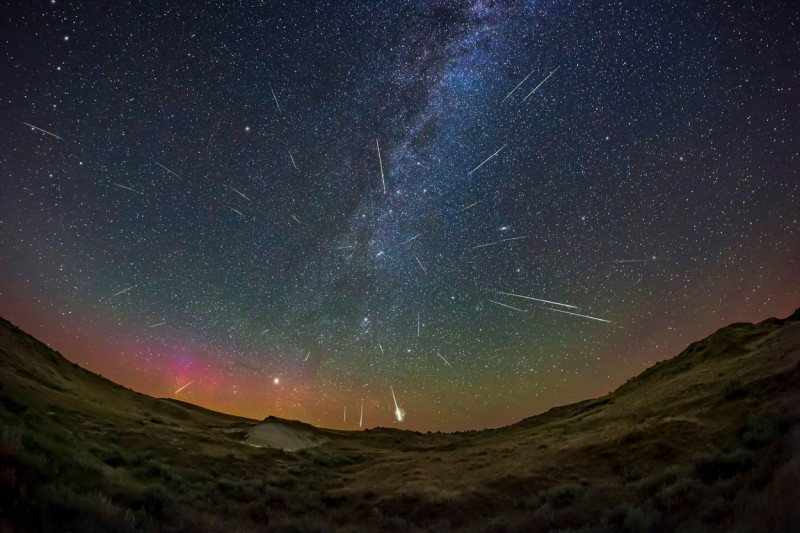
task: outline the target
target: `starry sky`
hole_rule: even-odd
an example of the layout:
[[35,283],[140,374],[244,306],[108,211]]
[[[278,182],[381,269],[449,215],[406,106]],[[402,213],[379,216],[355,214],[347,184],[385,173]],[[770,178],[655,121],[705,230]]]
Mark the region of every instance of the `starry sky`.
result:
[[789,315],[800,300],[800,13],[791,2],[430,2],[426,1],[254,2],[114,2],[25,1],[3,11],[0,23],[0,314],[78,363],[136,390],[260,419],[271,414],[333,428],[392,426],[420,430],[459,430],[501,426],[561,404],[601,395],[724,324]]

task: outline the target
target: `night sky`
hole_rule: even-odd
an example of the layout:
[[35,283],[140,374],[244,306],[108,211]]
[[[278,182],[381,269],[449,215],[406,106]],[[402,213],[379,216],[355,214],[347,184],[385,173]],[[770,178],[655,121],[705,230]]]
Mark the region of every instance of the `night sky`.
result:
[[392,426],[423,431],[499,427],[557,405],[603,394],[728,322],[787,315],[800,304],[800,11],[793,2],[675,3],[661,2],[225,2],[71,2],[25,1],[0,11],[0,314],[89,369],[136,390],[261,419],[270,414],[330,427],[357,429],[363,401],[363,427]]

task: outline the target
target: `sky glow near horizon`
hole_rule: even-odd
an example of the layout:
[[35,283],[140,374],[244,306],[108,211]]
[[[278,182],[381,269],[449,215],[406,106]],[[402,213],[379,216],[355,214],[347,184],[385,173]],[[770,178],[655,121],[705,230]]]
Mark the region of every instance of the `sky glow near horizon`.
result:
[[258,419],[272,415],[353,430],[363,399],[363,425],[428,430],[454,430],[501,426],[557,405],[604,394],[654,362],[675,355],[688,344],[730,322],[788,315],[800,304],[800,56],[796,44],[800,14],[788,4],[669,6],[663,3],[509,2],[295,2],[202,7],[139,2],[124,6],[57,1],[16,6],[3,18],[0,86],[2,193],[0,197],[0,314],[75,361],[128,387]]

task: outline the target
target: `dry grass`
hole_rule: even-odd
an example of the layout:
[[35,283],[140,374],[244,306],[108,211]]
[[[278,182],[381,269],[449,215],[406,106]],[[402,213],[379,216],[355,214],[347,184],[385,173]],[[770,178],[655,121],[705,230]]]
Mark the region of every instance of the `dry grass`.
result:
[[800,519],[793,503],[800,500],[800,461],[793,445],[800,436],[800,314],[789,320],[730,326],[691,346],[676,358],[657,364],[606,397],[561,407],[501,429],[453,434],[424,434],[387,429],[358,432],[331,431],[274,419],[267,422],[285,437],[315,445],[295,452],[249,446],[247,438],[258,422],[224,415],[187,404],[150,398],[121,387],[74,365],[7,323],[0,324],[0,530],[142,531],[159,530],[190,531],[453,531],[625,531],[790,530]]

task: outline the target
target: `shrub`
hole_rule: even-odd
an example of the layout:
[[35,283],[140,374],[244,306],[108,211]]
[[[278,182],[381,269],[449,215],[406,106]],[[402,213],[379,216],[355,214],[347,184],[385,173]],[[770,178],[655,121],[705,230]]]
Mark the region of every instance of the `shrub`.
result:
[[550,489],[549,489],[541,494],[548,503],[554,508],[561,508],[569,506],[576,502],[585,489],[579,485],[559,485]]
[[744,419],[739,430],[739,434],[744,444],[750,448],[755,448],[763,446],[771,442],[778,437],[778,430],[777,426],[773,420],[765,416],[754,413],[749,413]]
[[632,533],[644,533],[654,531],[661,522],[661,512],[651,504],[647,503],[642,507],[635,507],[628,509],[627,513],[623,521],[623,530]]
[[23,413],[27,410],[28,406],[17,401],[13,398],[4,394],[0,394],[0,403],[8,412],[19,415]]
[[665,469],[662,473],[642,479],[638,484],[638,489],[645,494],[653,494],[665,486],[675,483],[677,480],[690,477],[693,472],[692,468],[682,465],[674,465]]
[[738,473],[745,472],[752,468],[754,464],[754,458],[752,453],[746,450],[740,449],[727,454],[715,448],[713,448],[708,452],[695,456],[695,469],[702,480],[706,482],[713,481],[718,479],[730,477]]
[[21,426],[4,424],[0,426],[0,457],[16,457],[22,448],[22,438],[24,434],[24,431]]
[[114,447],[109,451],[107,452],[103,458],[103,462],[108,465],[114,468],[124,465],[125,459],[118,447]]
[[698,498],[704,489],[704,485],[696,479],[692,478],[682,478],[677,480],[672,484],[665,487],[656,494],[656,499],[662,503],[666,508],[674,507],[683,502]]
[[744,398],[747,394],[746,389],[742,387],[741,383],[737,380],[733,380],[725,384],[723,391],[723,396],[726,401],[732,401],[738,399]]
[[323,452],[320,452],[314,456],[314,464],[325,467],[338,467],[352,464],[352,461],[348,458],[341,456]]
[[146,480],[151,480],[159,478],[166,480],[170,480],[174,477],[171,469],[153,458],[149,458],[141,462],[137,462],[132,470],[135,475],[140,478]]
[[162,515],[168,510],[172,503],[172,498],[162,485],[158,484],[154,484],[146,488],[142,496],[142,504],[147,513],[157,515],[157,516]]
[[261,504],[267,507],[284,507],[287,502],[287,493],[284,491],[276,487],[268,485],[264,487],[261,497]]

